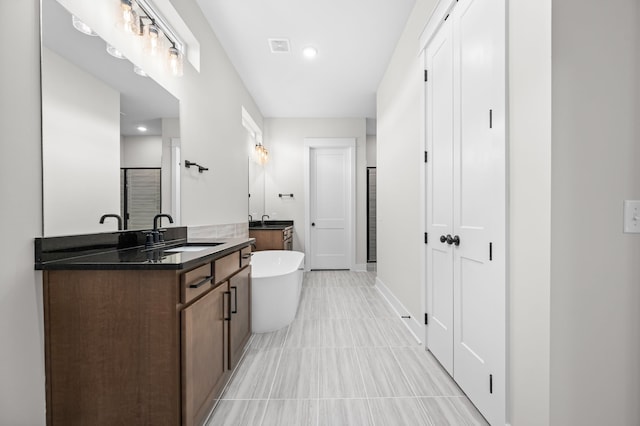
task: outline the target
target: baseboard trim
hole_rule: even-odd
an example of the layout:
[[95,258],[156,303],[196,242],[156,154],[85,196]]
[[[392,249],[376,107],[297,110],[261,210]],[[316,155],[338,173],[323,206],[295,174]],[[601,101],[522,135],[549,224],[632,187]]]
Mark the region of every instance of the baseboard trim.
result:
[[424,340],[422,336],[424,336],[424,327],[417,319],[410,315],[408,310],[383,282],[376,276],[376,287],[391,307],[414,337],[418,343],[423,344]]
[[354,264],[351,270],[357,272],[366,272],[367,270],[367,264]]

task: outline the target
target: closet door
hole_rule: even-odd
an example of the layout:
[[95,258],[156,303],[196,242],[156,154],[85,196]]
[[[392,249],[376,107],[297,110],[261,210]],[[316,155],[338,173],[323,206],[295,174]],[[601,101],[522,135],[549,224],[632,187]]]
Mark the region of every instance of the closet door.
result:
[[454,68],[456,108],[454,127],[459,130],[454,138],[453,187],[453,231],[460,241],[453,249],[454,325],[454,378],[460,386],[491,424],[505,424],[505,261],[506,195],[505,130],[505,27],[504,0],[460,0],[453,15],[454,35],[454,62],[459,65]]
[[427,263],[428,267],[426,272],[427,288],[427,310],[430,315],[427,339],[429,349],[439,361],[449,374],[453,376],[454,321],[453,280],[453,247],[440,239],[453,234],[453,69],[453,29],[451,20],[446,20],[426,51],[426,68],[429,72],[429,83],[427,91],[427,150],[431,159],[427,162],[427,230],[430,240],[426,247]]

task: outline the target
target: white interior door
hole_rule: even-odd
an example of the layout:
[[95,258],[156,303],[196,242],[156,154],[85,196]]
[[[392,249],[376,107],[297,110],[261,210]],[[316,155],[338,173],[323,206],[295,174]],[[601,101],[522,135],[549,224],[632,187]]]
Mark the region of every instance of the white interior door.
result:
[[453,18],[456,37],[455,57],[460,64],[454,76],[459,83],[459,133],[454,142],[454,232],[460,239],[459,245],[454,247],[454,322],[455,326],[454,377],[463,390],[492,424],[505,424],[505,317],[506,276],[505,271],[506,188],[505,127],[505,77],[504,0],[460,0]]
[[451,20],[447,20],[426,50],[426,65],[431,75],[427,99],[427,150],[431,158],[427,163],[426,183],[427,187],[427,232],[431,240],[426,249],[428,267],[426,272],[427,288],[427,310],[431,316],[427,333],[428,348],[448,372],[453,375],[454,306],[453,295],[453,247],[445,242],[441,242],[440,238],[453,234],[453,64],[452,27]]
[[[427,337],[428,347],[452,376],[471,400],[491,424],[504,425],[506,420],[506,224],[505,48],[505,0],[459,0],[425,50],[425,59],[429,75],[427,90],[427,147],[430,157],[427,167],[427,230],[430,236],[426,251],[427,308],[430,315]],[[440,236],[449,237],[441,243]]]
[[323,144],[317,144],[309,147],[309,190],[308,229],[310,254],[309,263],[311,269],[351,269],[352,263],[353,241],[354,189],[354,153],[355,141],[351,139],[346,145],[338,141],[333,145],[330,140]]

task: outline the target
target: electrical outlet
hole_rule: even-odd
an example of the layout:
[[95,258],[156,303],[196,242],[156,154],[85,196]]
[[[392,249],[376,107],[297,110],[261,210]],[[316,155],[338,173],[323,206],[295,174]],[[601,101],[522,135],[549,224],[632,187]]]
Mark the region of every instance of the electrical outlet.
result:
[[623,216],[624,224],[624,233],[640,233],[640,200],[624,200],[624,212]]

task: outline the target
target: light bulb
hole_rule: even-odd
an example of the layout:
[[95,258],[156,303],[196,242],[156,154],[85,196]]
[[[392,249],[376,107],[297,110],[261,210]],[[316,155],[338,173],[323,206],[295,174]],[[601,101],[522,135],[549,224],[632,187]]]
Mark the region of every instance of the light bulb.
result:
[[163,44],[164,37],[162,31],[153,23],[145,26],[143,35],[144,37],[145,49],[149,55],[154,56],[158,55],[163,48]]
[[174,76],[179,77],[183,75],[183,60],[181,52],[176,48],[172,46],[168,50],[168,66],[170,74]]
[[120,19],[120,23],[122,27],[125,32],[130,34],[141,35],[141,27],[140,18],[134,8],[131,0],[120,0],[120,8],[121,12]]

